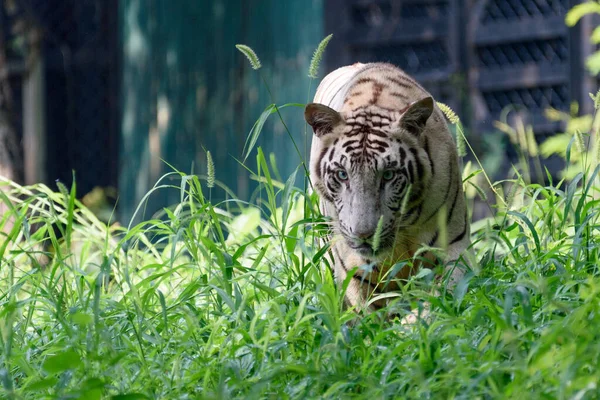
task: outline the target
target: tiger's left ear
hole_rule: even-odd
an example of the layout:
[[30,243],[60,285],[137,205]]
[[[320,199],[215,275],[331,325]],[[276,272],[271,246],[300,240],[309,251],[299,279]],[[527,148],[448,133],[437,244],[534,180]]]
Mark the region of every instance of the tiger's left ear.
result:
[[322,104],[315,103],[311,103],[306,106],[304,114],[306,122],[312,127],[314,132],[317,137],[322,138],[326,135],[332,132],[335,127],[343,122],[342,116],[336,111],[329,107]]
[[434,105],[434,99],[430,96],[413,103],[409,105],[407,109],[401,117],[400,123],[401,127],[414,135],[418,136],[421,133],[433,111]]

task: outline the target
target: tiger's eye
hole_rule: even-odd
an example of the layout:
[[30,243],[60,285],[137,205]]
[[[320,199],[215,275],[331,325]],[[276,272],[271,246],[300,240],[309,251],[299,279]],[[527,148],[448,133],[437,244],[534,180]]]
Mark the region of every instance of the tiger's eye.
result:
[[337,172],[337,176],[340,180],[344,181],[348,179],[348,175],[346,171],[342,170],[338,170]]
[[395,172],[391,170],[386,170],[383,174],[383,176],[382,176],[384,180],[388,181],[393,179],[395,175]]

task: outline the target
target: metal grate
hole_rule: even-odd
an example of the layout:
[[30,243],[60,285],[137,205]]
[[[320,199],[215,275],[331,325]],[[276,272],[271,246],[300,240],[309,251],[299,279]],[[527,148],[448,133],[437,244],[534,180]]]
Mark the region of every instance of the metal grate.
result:
[[569,0],[493,0],[488,2],[482,20],[483,23],[496,22],[512,20],[525,19],[535,17],[562,16],[569,10]]
[[461,60],[457,46],[457,33],[454,28],[458,27],[459,11],[459,0],[405,0],[401,1],[387,0],[330,0],[325,3],[325,30],[334,34],[334,40],[330,43],[326,53],[327,66],[329,70],[356,62],[389,62],[398,66],[413,76],[440,101],[444,101],[460,113],[460,91],[455,85],[454,74],[459,71]]
[[568,42],[566,36],[547,40],[537,40],[478,47],[477,50],[477,62],[480,67],[493,68],[500,68],[509,65],[511,66],[524,65],[531,63],[540,63],[553,65],[568,62],[569,56]]
[[389,1],[375,3],[354,5],[351,12],[352,18],[352,22],[359,27],[362,25],[367,26],[375,26],[398,19],[415,19],[440,20],[447,16],[449,11],[449,5],[447,1],[421,3],[423,2],[412,3]]
[[418,44],[391,44],[366,47],[357,47],[352,52],[356,60],[360,62],[366,62],[375,60],[382,61],[387,61],[400,67],[410,74],[415,75],[423,74],[435,70],[442,70],[448,67],[450,60],[448,49],[445,42],[439,41],[416,43]]
[[474,12],[470,19],[468,42],[469,83],[471,87],[470,103],[474,105],[473,125],[477,131],[493,130],[492,122],[500,118],[501,113],[509,107],[514,106],[521,109],[533,126],[534,131],[538,136],[561,130],[560,124],[545,119],[544,112],[549,106],[567,112],[571,102],[583,100],[582,89],[585,85],[582,64],[583,54],[577,55],[585,45],[579,36],[565,26],[564,18],[570,6],[569,0],[475,0]]
[[528,111],[534,113],[538,112],[542,113],[546,108],[551,107],[564,110],[568,109],[570,96],[567,85],[555,85],[551,86],[542,86],[531,88],[524,88],[505,90],[491,91],[482,93],[490,112],[495,115],[499,115],[505,108],[514,105],[521,105],[527,107]]

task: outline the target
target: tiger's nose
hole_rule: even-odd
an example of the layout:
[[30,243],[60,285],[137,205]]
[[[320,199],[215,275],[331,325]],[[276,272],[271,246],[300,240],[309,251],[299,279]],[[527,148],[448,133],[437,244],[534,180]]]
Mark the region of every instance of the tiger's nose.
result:
[[372,237],[374,233],[374,231],[369,229],[356,229],[353,233],[356,238],[357,239],[365,242],[370,240]]

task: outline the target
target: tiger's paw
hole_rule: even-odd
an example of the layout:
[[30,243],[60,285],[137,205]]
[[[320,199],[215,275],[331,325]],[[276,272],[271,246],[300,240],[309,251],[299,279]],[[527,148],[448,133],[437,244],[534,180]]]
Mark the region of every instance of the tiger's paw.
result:
[[420,320],[424,321],[428,323],[431,321],[430,304],[428,303],[424,303],[422,309],[416,309],[412,310],[409,314],[405,315],[400,321],[401,325],[414,325]]

